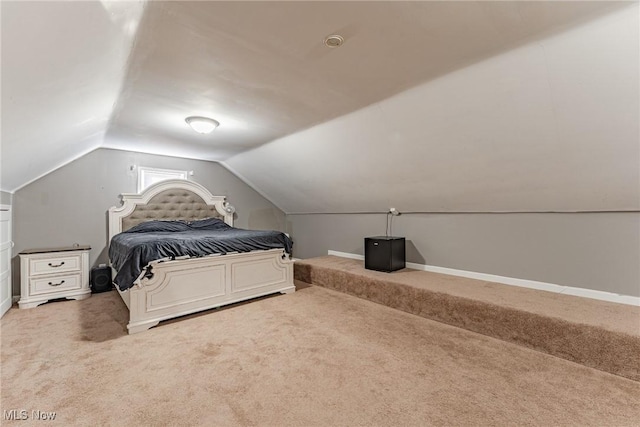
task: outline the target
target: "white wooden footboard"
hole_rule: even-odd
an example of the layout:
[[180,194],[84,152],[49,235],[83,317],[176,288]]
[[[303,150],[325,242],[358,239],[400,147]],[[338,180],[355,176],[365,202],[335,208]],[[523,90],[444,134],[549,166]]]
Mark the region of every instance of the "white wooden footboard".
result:
[[[130,334],[143,331],[157,325],[160,321],[273,293],[288,293],[296,291],[293,280],[293,263],[281,248],[272,250],[230,254],[151,263],[153,276],[137,280],[131,289],[119,293],[130,311],[130,320],[127,327]],[[227,210],[225,196],[213,196],[208,190],[195,182],[183,180],[166,180],[151,186],[141,194],[122,194],[122,206],[109,208],[109,241],[117,234],[145,221],[156,220],[180,220],[189,221],[213,217],[223,219],[226,224],[233,226],[233,210]]]
[[130,320],[127,327],[130,334],[140,332],[157,325],[160,321],[273,293],[288,293],[296,291],[293,281],[293,261],[289,260],[281,248],[265,251],[259,251],[152,263],[153,278],[139,280],[129,291],[122,293],[123,299],[127,299],[130,312]]

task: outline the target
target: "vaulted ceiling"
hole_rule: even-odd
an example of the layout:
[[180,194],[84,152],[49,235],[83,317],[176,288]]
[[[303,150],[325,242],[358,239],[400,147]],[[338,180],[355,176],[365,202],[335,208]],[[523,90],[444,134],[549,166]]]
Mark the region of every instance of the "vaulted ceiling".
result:
[[[638,209],[636,171],[628,160],[637,148],[637,94],[638,54],[637,50],[637,2],[223,2],[101,1],[79,2],[2,2],[2,190],[11,191],[98,147],[105,147],[220,161],[288,212],[327,212],[383,210],[391,203],[407,210],[434,211]],[[190,115],[212,116],[221,126],[211,135],[195,134],[183,120]],[[334,32],[346,38],[343,47],[329,50],[321,41]],[[580,99],[581,88],[597,85],[588,91],[601,106]],[[608,123],[593,127],[594,116]],[[586,41],[578,29],[590,28]],[[577,173],[593,174],[592,178],[576,177]],[[605,151],[610,161],[602,165]]]

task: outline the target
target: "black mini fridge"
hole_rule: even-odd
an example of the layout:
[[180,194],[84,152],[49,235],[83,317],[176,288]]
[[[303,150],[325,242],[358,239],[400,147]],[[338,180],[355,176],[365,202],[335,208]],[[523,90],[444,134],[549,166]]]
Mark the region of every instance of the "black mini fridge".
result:
[[376,236],[374,237],[366,237],[364,242],[365,252],[365,268],[371,270],[390,272],[405,268],[406,261],[405,254],[405,237],[383,236]]

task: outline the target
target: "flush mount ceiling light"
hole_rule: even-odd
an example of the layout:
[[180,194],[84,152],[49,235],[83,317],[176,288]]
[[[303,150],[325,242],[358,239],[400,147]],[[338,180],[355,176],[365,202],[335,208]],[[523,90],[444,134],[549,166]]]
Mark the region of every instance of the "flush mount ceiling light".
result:
[[185,119],[185,122],[195,131],[202,134],[206,134],[210,133],[219,126],[219,122],[213,119],[205,117],[195,116],[190,116]]
[[344,43],[344,39],[342,36],[333,34],[335,35],[330,35],[326,37],[325,36],[324,43],[325,45],[330,48],[335,48],[339,47]]

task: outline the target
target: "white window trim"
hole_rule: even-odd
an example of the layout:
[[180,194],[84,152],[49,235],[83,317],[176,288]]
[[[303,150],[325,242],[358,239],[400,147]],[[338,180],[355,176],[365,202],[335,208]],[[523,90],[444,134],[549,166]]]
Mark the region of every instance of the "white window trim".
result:
[[158,182],[169,179],[181,179],[188,180],[189,172],[180,170],[163,169],[146,167],[138,167],[138,178],[137,185],[138,193],[142,193],[148,187]]

